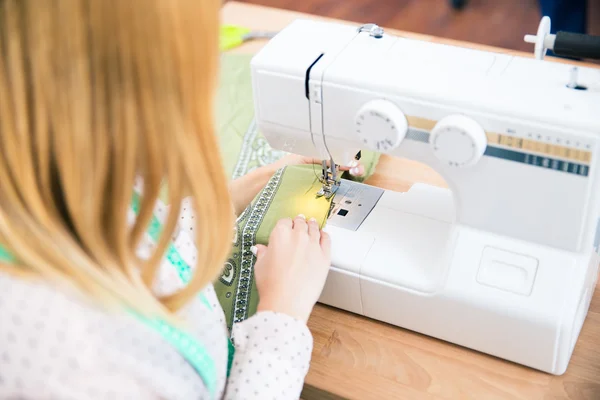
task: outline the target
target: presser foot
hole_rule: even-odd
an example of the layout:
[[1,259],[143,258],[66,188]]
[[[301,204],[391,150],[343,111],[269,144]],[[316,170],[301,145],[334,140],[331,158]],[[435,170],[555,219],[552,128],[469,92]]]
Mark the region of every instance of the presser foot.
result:
[[326,197],[324,198],[328,199],[332,198],[335,195],[339,188],[339,183],[334,183],[336,184],[329,185],[325,185],[317,192],[316,196],[317,198],[322,197]]
[[325,160],[322,161],[322,175],[320,180],[323,185],[316,195],[317,198],[322,197],[329,199],[335,195],[339,188],[340,183],[337,177],[338,166],[333,162],[332,158],[331,161],[330,166],[327,165],[327,161]]

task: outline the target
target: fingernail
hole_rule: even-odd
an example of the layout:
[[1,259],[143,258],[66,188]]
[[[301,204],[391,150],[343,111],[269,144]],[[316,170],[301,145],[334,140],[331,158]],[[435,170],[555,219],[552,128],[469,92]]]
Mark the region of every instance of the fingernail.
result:
[[350,174],[354,175],[358,175],[359,173],[359,169],[358,167],[355,167],[351,168],[349,172],[350,172]]
[[299,214],[298,217],[305,219],[306,219],[305,215],[301,214]]
[[313,217],[312,217],[308,220],[311,222],[317,222],[317,220]]
[[354,168],[358,166],[358,162],[356,160],[352,160],[349,164],[348,162],[348,167]]
[[256,246],[251,246],[250,250],[255,257],[257,254],[257,252],[258,250]]

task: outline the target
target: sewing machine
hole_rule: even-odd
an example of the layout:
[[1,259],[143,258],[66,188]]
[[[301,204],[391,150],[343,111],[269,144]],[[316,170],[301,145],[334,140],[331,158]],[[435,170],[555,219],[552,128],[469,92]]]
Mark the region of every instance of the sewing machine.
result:
[[[390,36],[376,25],[358,26],[299,20],[286,27],[257,54],[251,63],[257,125],[273,148],[330,161],[323,168],[323,189],[314,195],[334,196],[335,205],[326,228],[332,239],[332,265],[320,302],[553,374],[564,374],[587,313],[598,275],[600,232],[600,180],[597,156],[600,149],[600,70],[557,63]],[[405,194],[336,178],[336,166],[350,163],[362,149],[416,160],[433,168],[447,181],[448,189],[417,183]]]

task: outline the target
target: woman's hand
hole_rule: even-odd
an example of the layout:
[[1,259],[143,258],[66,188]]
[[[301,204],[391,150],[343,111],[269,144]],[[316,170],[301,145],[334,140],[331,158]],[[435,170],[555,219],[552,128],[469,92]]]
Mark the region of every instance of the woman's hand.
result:
[[280,220],[271,233],[268,246],[258,245],[252,249],[257,258],[255,265],[255,278],[259,296],[257,311],[270,311],[282,313],[298,319],[306,323],[321,293],[330,267],[330,239],[327,233],[321,231],[316,220],[312,219],[307,222],[304,216],[300,215],[293,220],[288,218]]
[[[230,191],[236,215],[240,215],[248,206],[276,171],[283,167],[291,165],[316,164],[321,165],[321,160],[311,158],[292,154],[290,154],[271,164],[258,168],[243,176],[233,181],[230,185]],[[349,166],[340,166],[340,171],[349,171],[350,174],[357,176],[363,176],[365,171],[364,166],[357,161],[353,161]]]

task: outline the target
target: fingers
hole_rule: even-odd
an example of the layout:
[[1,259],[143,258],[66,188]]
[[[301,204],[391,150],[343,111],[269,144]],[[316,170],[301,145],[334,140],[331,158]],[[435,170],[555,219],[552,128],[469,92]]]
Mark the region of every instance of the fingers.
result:
[[284,218],[279,220],[278,220],[274,227],[269,236],[269,242],[278,239],[276,238],[282,239],[287,237],[291,234],[293,226],[293,222],[291,218]]
[[319,242],[321,234],[320,233],[320,229],[317,221],[315,218],[311,218],[308,222],[308,233],[310,238],[317,242]]
[[[342,165],[338,166],[340,171],[348,171],[351,175],[359,177],[364,176],[365,172],[365,168],[363,164],[358,160],[353,160],[345,166]],[[293,164],[297,163],[302,164],[315,164],[319,165],[322,164],[322,160],[308,157],[304,157],[297,161],[290,163]],[[326,161],[327,166],[330,167],[330,162]]]
[[365,173],[365,168],[363,164],[359,161],[355,160],[353,160],[346,166],[339,166],[339,170],[342,171],[348,171],[351,175],[356,176],[363,176]]
[[[346,165],[337,165],[338,171],[350,171],[352,168],[357,166],[358,164],[358,162],[354,160],[352,161]],[[330,162],[327,162],[327,166],[329,167]]]
[[305,215],[299,214],[293,221],[293,230],[299,232],[303,233],[308,232],[308,226]]
[[303,214],[300,214],[293,219],[285,218],[278,221],[276,225],[276,230],[274,228],[273,235],[277,229],[280,233],[282,231],[291,230],[294,232],[301,234],[306,234],[317,242],[319,242],[322,236],[317,219],[311,218],[308,222]]
[[320,244],[322,249],[324,253],[327,257],[330,257],[331,251],[331,243],[330,236],[325,231],[321,231],[320,236]]
[[349,163],[349,173],[354,176],[360,176],[364,175],[365,169],[363,164],[356,160],[354,160]]
[[360,164],[357,165],[359,166],[353,167],[349,170],[349,173],[354,176],[363,176],[365,173],[365,169],[364,165]]
[[259,244],[256,245],[251,247],[250,249],[253,254],[257,259],[258,261],[266,253],[267,249],[267,247],[263,245]]
[[278,221],[276,225],[276,228],[283,229],[290,229],[290,231],[293,227],[293,222],[291,218],[283,218]]

